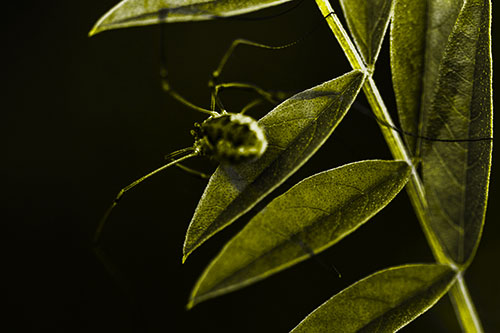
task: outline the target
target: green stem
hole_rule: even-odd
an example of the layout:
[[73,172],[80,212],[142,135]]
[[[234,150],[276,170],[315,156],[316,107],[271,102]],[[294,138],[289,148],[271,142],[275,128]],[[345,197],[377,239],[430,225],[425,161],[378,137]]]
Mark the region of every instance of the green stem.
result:
[[455,283],[451,288],[449,292],[450,297],[458,317],[463,332],[483,332],[482,325],[480,321],[473,302],[471,298],[463,276],[462,272],[458,274],[457,279]]
[[[417,216],[423,229],[430,247],[438,263],[446,264],[458,271],[458,267],[445,256],[441,245],[431,228],[427,214],[427,203],[425,197],[423,185],[412,160],[398,132],[385,125],[379,124],[383,135],[394,158],[406,161],[412,167],[412,174],[409,182],[406,187],[409,196]],[[389,125],[395,126],[372,77],[372,68],[367,68],[353,43],[336,15],[328,0],[315,0],[317,5],[332,31],[344,52],[353,69],[362,70],[368,77],[362,89],[376,117]],[[462,273],[458,273],[457,281],[451,289],[449,294],[455,307],[455,311],[465,333],[466,332],[483,332],[481,325],[463,278]]]

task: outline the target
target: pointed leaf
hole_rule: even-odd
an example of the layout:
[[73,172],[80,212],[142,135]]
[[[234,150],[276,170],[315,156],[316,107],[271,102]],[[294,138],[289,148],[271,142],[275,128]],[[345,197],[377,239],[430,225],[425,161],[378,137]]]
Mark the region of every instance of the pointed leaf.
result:
[[91,36],[106,30],[136,26],[140,26],[164,23],[207,20],[244,14],[287,2],[292,0],[249,0],[245,1],[221,0],[123,0],[105,14],[95,25],[89,34]]
[[377,160],[358,162],[320,173],[301,181],[284,194],[274,200],[251,220],[244,229],[231,240],[211,263],[197,283],[192,293],[190,303],[192,305],[199,302],[239,288],[269,276],[307,258],[314,253],[317,253],[336,243],[362,225],[389,203],[404,186],[409,179],[410,169],[407,163],[400,161],[384,161]]
[[364,81],[364,75],[359,71],[353,71],[347,74],[295,95],[279,105],[259,121],[259,125],[264,129],[268,142],[268,148],[262,157],[253,162],[235,166],[221,165],[212,176],[198,205],[188,229],[184,245],[184,260],[195,249],[210,237],[249,210],[265,196],[282,183],[308,160],[326,140],[343,118],[359,91]]
[[[439,65],[450,34],[462,6],[464,0],[447,0],[443,1],[429,0],[395,0],[394,15],[391,27],[391,65],[394,89],[396,97],[399,118],[402,129],[410,133],[420,134],[421,111],[428,107],[437,78]],[[404,137],[412,153],[417,153],[417,138],[410,136]]]
[[[434,98],[430,107],[424,130],[425,136],[455,139],[492,138],[491,43],[490,28],[491,20],[491,2],[487,0],[467,0],[459,16],[446,48],[440,68]],[[431,227],[442,245],[445,255],[458,265],[467,265],[471,260],[479,242],[485,216],[491,165],[492,140],[467,142],[446,142],[424,141],[422,153],[422,166],[423,180],[430,212]]]
[[347,288],[331,298],[311,313],[297,326],[291,332],[295,333],[304,332],[312,333],[317,332],[341,332],[345,333],[354,332],[395,332],[413,320],[434,305],[446,292],[450,287],[455,278],[455,272],[447,266],[435,264],[419,264],[394,267],[380,271],[361,280]]
[[368,67],[372,67],[375,63],[380,50],[385,33],[390,20],[392,6],[393,0],[341,0],[340,2],[350,30],[357,47],[360,51]]

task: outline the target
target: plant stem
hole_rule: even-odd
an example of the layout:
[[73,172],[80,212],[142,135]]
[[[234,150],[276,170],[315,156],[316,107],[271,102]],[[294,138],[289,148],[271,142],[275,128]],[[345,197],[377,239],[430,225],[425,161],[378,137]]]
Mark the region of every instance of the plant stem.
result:
[[483,328],[478,316],[474,305],[471,298],[467,287],[462,272],[459,272],[456,281],[449,291],[449,294],[463,332],[483,332]]
[[[383,135],[394,158],[406,161],[412,167],[412,174],[409,182],[406,187],[408,194],[434,256],[439,263],[446,264],[459,271],[458,267],[449,259],[445,256],[441,244],[430,227],[429,219],[427,215],[427,202],[425,198],[424,187],[411,158],[398,132],[386,125],[379,124]],[[372,77],[372,68],[367,68],[353,43],[336,15],[328,0],[315,0],[317,5],[344,52],[353,69],[362,70],[368,77],[363,87],[365,95],[376,117],[392,127],[394,124]],[[449,294],[454,305],[455,311],[464,332],[483,332],[480,321],[468,292],[462,273],[458,272],[457,281],[450,290]]]

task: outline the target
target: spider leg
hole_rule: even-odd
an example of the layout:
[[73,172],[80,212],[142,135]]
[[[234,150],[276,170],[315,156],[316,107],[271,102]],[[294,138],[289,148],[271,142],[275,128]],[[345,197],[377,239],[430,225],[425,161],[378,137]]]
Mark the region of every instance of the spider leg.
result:
[[[215,70],[213,71],[209,80],[209,86],[212,90],[212,94],[211,109],[214,110],[216,105],[223,109],[222,104],[218,97],[219,88],[217,82],[222,72],[222,71],[229,59],[235,51],[237,47],[244,45],[257,48],[271,50],[279,50],[294,46],[305,40],[319,28],[322,22],[311,29],[298,39],[289,43],[281,45],[268,45],[241,38],[234,40],[224,54]],[[281,94],[282,98],[274,98],[280,95],[278,94],[273,98],[269,98],[270,94],[262,89],[252,84],[252,88],[248,87],[248,86],[242,89],[252,89],[269,101],[274,100],[283,100],[292,95],[290,94]],[[241,83],[230,83],[232,88],[236,88]],[[329,12],[323,19],[335,14],[334,12]]]
[[336,273],[337,277],[341,279],[342,276],[340,272],[336,267],[335,265],[329,265],[324,262],[321,258],[319,258],[312,248],[304,242],[303,241],[300,237],[294,239],[293,241],[301,247],[304,252],[308,254],[310,258],[312,258],[322,267],[331,272],[332,272]]
[[99,245],[92,245],[91,250],[94,256],[101,264],[103,268],[107,273],[115,285],[121,292],[124,297],[128,302],[131,309],[132,314],[135,318],[137,328],[141,328],[145,327],[146,323],[143,310],[137,300],[135,292],[131,282],[119,268],[105,253]]
[[167,63],[166,58],[164,43],[164,24],[160,24],[160,36],[161,40],[160,55],[160,75],[161,85],[162,89],[172,97],[182,104],[191,109],[213,116],[219,115],[214,109],[210,110],[200,107],[194,104],[189,101],[175,90],[171,86],[168,79]]
[[243,45],[264,49],[273,50],[278,50],[293,46],[301,41],[299,40],[280,46],[272,46],[259,43],[244,39],[236,39],[231,44],[224,54],[217,67],[212,73],[208,85],[212,89],[211,100],[211,109],[215,110],[215,106],[224,109],[222,104],[218,96],[219,91],[226,88],[236,88],[255,91],[257,93],[273,104],[277,104],[276,100],[280,100],[273,93],[265,90],[253,84],[243,83],[228,83],[218,84],[217,82],[225,65],[238,46]]
[[418,134],[406,131],[398,127],[379,118],[368,108],[359,102],[355,101],[352,106],[355,110],[356,109],[362,113],[362,114],[371,118],[381,125],[392,129],[401,134],[405,136],[409,136],[423,140],[439,142],[468,142],[487,141],[491,141],[494,139],[491,137],[474,137],[462,139],[433,138],[428,136]]
[[[319,28],[320,24],[316,25],[318,26],[312,28],[310,31],[306,32],[303,36],[296,40],[282,45],[268,45],[261,43],[241,38],[239,38],[233,41],[221,59],[217,67],[213,72],[209,81],[209,87],[214,87],[218,78],[219,78],[223,69],[227,62],[238,46],[243,45],[264,49],[273,50],[279,50],[294,46],[300,43],[305,40]],[[324,20],[330,16],[336,13],[332,12],[324,16]]]
[[237,47],[241,45],[245,45],[258,48],[272,50],[278,50],[290,47],[295,45],[300,42],[300,40],[294,41],[290,43],[283,45],[277,46],[273,46],[255,42],[245,39],[240,38],[233,41],[230,46],[226,51],[218,65],[216,69],[212,72],[211,78],[209,82],[209,86],[211,87],[215,86],[216,81],[220,77],[222,70]]
[[262,103],[263,101],[263,99],[262,98],[259,98],[255,99],[242,108],[242,111],[241,109],[240,114],[244,114],[250,109]]
[[[204,179],[208,179],[212,176],[194,169],[188,167],[178,162],[175,166],[191,174],[201,178]],[[168,154],[165,156],[165,160],[172,161],[174,161],[176,157],[181,155],[187,151],[189,151],[193,148],[186,148],[181,150]]]
[[180,164],[176,164],[176,168],[177,167],[188,173],[193,175],[202,179],[208,179],[212,176],[211,175],[186,166],[182,164],[178,163]]
[[285,99],[280,97],[283,97],[287,95],[283,92],[277,92],[277,93],[265,90],[254,84],[250,83],[234,82],[228,83],[221,83],[214,86],[212,95],[211,106],[215,107],[216,104],[219,108],[224,109],[222,102],[220,101],[219,94],[222,90],[232,89],[249,90],[255,92],[265,100],[274,105]]
[[101,236],[104,225],[110,215],[112,211],[117,205],[121,199],[124,194],[145,180],[158,173],[180,162],[200,154],[193,148],[186,148],[172,154],[189,153],[170,162],[138,179],[133,182],[120,190],[110,206],[106,211],[99,223],[94,234],[93,240],[94,244],[98,244]]

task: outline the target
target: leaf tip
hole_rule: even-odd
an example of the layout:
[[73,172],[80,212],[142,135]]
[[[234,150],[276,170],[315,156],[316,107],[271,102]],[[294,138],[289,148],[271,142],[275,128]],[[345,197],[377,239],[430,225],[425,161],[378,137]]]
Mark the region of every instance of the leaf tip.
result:
[[204,299],[202,296],[200,299],[199,292],[198,294],[200,284],[200,280],[198,280],[192,290],[190,294],[188,303],[186,305],[186,310],[190,310],[196,305],[204,300]]
[[89,31],[88,36],[88,37],[92,37],[100,32],[100,30],[97,24]]
[[183,248],[183,254],[182,263],[184,263],[194,250],[196,250],[204,241],[193,242],[189,240],[190,238],[189,231],[188,229],[188,234],[186,234],[186,236]]
[[193,251],[193,249],[189,250],[186,249],[186,247],[184,247],[182,260],[182,264],[184,264],[185,263],[187,259]]
[[186,310],[188,310],[188,311],[192,309],[196,304],[194,301],[194,299],[190,298],[187,304],[186,305]]

